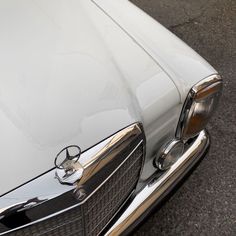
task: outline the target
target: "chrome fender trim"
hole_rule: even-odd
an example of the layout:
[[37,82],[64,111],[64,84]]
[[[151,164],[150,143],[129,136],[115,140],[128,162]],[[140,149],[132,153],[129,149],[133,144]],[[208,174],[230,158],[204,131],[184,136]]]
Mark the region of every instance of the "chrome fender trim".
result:
[[118,235],[125,234],[129,232],[141,221],[144,216],[150,212],[152,208],[166,196],[173,188],[196,163],[203,157],[207,150],[210,144],[210,139],[209,135],[206,131],[202,131],[189,147],[178,161],[168,170],[161,175],[153,179],[135,196],[131,202],[123,212],[119,214],[119,217],[117,217],[110,228],[105,235],[113,236]]

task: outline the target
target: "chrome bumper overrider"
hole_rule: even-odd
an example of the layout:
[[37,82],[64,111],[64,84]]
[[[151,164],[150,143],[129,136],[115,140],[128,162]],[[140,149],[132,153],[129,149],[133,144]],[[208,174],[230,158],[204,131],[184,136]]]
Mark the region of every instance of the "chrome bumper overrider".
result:
[[165,197],[173,188],[184,176],[204,155],[208,149],[210,142],[209,136],[206,131],[202,131],[189,147],[178,161],[167,171],[157,177],[153,178],[133,199],[119,215],[114,221],[106,233],[106,235],[118,235],[130,232],[150,211],[153,207]]

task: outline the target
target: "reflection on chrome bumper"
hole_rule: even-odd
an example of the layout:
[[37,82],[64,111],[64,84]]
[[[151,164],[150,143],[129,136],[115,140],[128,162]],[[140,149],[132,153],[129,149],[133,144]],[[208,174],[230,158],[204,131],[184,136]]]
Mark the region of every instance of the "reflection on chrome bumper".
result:
[[149,182],[150,183],[141,190],[133,199],[130,204],[125,208],[113,222],[113,224],[107,232],[106,235],[118,235],[129,232],[132,228],[136,226],[153,207],[165,197],[182,178],[206,152],[209,146],[210,142],[209,136],[206,131],[202,131],[199,135],[185,152],[179,160],[167,171],[157,178],[153,179]]

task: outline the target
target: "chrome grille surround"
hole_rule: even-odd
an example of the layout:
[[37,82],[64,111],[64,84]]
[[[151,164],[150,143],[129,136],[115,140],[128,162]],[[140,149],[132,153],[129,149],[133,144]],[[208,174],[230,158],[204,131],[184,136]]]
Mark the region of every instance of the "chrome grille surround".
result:
[[[83,158],[93,164],[88,166],[85,172],[87,174],[73,186],[62,186],[55,178],[53,184],[57,183],[64,191],[50,199],[45,196],[39,198],[29,195],[28,200],[28,204],[33,199],[37,203],[28,209],[27,204],[21,206],[16,204],[14,209],[8,208],[4,218],[0,218],[0,235],[8,234],[9,235],[38,235],[98,235],[111,220],[133,191],[138,181],[143,162],[145,140],[141,125],[135,124],[121,131],[109,138],[109,141],[90,158]],[[84,190],[87,198],[81,199],[78,198],[78,191]],[[27,219],[19,225],[13,223],[21,217]],[[9,195],[5,197],[0,197],[0,207],[6,200]],[[35,183],[40,190],[39,181],[32,181],[31,185]],[[19,193],[20,188],[10,193],[10,195]],[[52,173],[48,172],[46,179],[52,177]],[[0,217],[5,215],[0,213]]]

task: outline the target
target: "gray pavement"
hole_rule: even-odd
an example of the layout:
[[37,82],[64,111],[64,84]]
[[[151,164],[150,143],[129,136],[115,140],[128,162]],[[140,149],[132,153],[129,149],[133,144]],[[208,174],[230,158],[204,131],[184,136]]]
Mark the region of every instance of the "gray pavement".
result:
[[149,217],[134,234],[139,235],[207,235],[211,236],[218,235],[236,235],[236,121],[236,0],[131,0],[136,4],[182,39],[213,65],[217,69],[224,79],[224,91],[219,108],[208,127],[212,137],[212,146],[209,154],[180,189],[164,206]]

